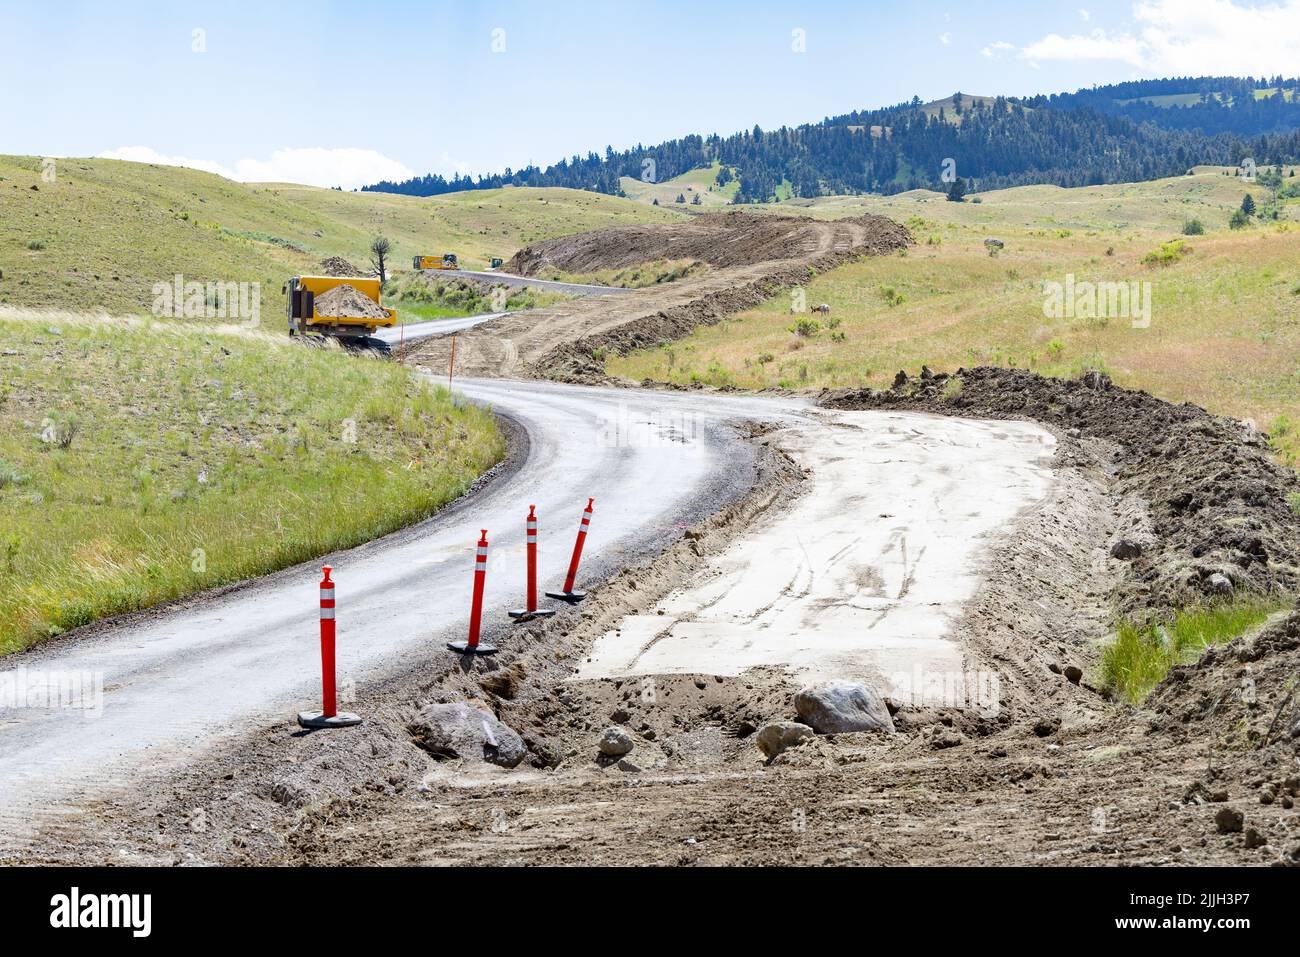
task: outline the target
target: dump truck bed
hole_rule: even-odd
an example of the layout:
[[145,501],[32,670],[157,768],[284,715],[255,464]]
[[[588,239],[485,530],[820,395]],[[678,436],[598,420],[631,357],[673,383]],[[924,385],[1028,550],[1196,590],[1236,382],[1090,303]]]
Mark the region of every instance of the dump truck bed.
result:
[[387,314],[386,318],[330,316],[314,310],[312,316],[304,318],[303,323],[308,326],[318,325],[359,327],[368,329],[395,326],[397,317],[396,310],[380,305],[381,285],[377,278],[355,277],[299,276],[297,280],[298,289],[310,292],[317,298],[337,286],[347,284],[374,302]]

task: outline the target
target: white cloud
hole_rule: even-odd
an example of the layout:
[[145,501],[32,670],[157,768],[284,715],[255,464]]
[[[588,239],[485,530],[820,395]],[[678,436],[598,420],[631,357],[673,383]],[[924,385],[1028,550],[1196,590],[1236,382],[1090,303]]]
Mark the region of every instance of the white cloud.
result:
[[996,41],[981,49],[981,54],[988,58],[996,58],[1009,51],[1015,49],[1014,45],[1005,41]]
[[403,164],[373,150],[354,148],[329,149],[323,148],[282,149],[274,151],[269,159],[240,159],[231,167],[212,161],[182,156],[164,155],[147,146],[126,146],[100,153],[100,157],[191,168],[213,173],[241,182],[287,182],[326,187],[356,188],[383,180],[400,180],[412,178],[416,173]]
[[1241,0],[1139,0],[1132,10],[1138,33],[1097,31],[1064,37],[1054,32],[1023,48],[1020,55],[1031,63],[1055,60],[1111,60],[1123,62],[1156,75],[1190,75],[1223,74],[1250,75],[1293,74],[1300,59],[1300,0],[1277,0],[1256,4]]
[[1139,41],[1128,35],[1108,36],[1100,29],[1087,36],[1077,34],[1066,37],[1053,33],[1023,48],[1020,54],[1022,58],[1035,62],[1042,61],[1097,60],[1118,60],[1137,66],[1143,65],[1143,49]]
[[1091,14],[1089,10],[1085,8],[1081,8],[1077,11],[1081,19],[1086,22],[1090,21],[1091,17]]
[[939,36],[940,43],[946,46],[951,44],[951,32],[945,32]]

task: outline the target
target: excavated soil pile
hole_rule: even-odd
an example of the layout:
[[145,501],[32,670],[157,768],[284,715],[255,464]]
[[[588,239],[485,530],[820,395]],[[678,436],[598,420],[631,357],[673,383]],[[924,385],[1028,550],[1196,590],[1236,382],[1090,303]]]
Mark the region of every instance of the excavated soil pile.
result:
[[335,287],[315,299],[315,311],[318,316],[352,318],[385,319],[389,316],[379,305],[350,285],[345,283]]
[[825,393],[820,401],[827,407],[854,409],[895,408],[988,418],[1029,418],[1058,428],[1069,436],[1103,439],[1114,444],[1115,491],[1125,498],[1120,510],[1124,523],[1110,553],[1131,562],[1131,576],[1119,587],[1123,610],[1174,608],[1205,597],[1225,597],[1236,591],[1293,592],[1300,587],[1300,520],[1287,499],[1300,488],[1298,475],[1271,460],[1267,437],[1242,421],[1213,416],[1192,404],[1173,405],[1143,392],[1116,388],[1107,377],[1093,371],[1074,381],[1051,379],[1020,370],[980,368],[910,379],[901,373],[890,391],[846,390]]
[[356,276],[364,274],[358,268],[345,259],[338,257],[329,257],[319,262],[320,275],[335,277],[342,276]]
[[[830,251],[824,231],[817,222],[804,217],[770,216],[733,211],[696,216],[687,223],[619,226],[534,243],[517,253],[506,266],[506,272],[532,276],[547,268],[578,274],[628,267],[658,260],[695,260],[721,268],[808,257]],[[866,216],[842,222],[861,225],[866,233],[859,252],[872,253],[891,251],[905,245],[909,238],[906,228],[882,217]]]
[[[525,272],[549,265],[572,271],[613,268],[659,259],[679,260],[695,256],[714,265],[700,274],[614,297],[592,297],[489,321],[457,336],[456,369],[475,376],[536,376],[581,383],[606,382],[603,356],[679,338],[695,329],[756,305],[787,288],[805,283],[814,275],[863,256],[888,254],[903,249],[913,241],[906,228],[885,218],[872,216],[830,221],[736,213],[701,216],[687,223],[653,227],[620,227],[576,235],[529,247],[512,261],[509,270]],[[432,368],[446,368],[450,358],[450,337],[426,339],[415,348],[411,358]]]

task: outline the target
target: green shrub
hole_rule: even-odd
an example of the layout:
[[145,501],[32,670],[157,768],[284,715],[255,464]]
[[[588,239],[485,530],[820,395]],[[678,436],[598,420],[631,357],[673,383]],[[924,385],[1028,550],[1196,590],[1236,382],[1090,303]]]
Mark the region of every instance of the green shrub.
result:
[[802,338],[814,338],[822,328],[820,323],[816,319],[809,317],[800,317],[797,321],[787,328],[788,331]]
[[27,250],[38,251],[46,249],[46,244],[45,240],[33,239],[26,243]]
[[1188,236],[1197,235],[1203,235],[1205,232],[1205,228],[1202,222],[1198,218],[1194,218],[1185,222],[1182,229],[1183,234]]
[[1171,265],[1180,261],[1193,250],[1181,239],[1175,239],[1161,244],[1158,249],[1148,253],[1142,259],[1142,264],[1165,266]]

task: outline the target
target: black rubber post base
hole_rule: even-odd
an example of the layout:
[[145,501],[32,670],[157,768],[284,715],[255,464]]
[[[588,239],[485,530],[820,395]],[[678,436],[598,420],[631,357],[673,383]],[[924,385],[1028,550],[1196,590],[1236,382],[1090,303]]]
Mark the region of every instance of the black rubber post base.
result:
[[481,643],[471,648],[467,642],[461,642],[451,642],[447,643],[447,647],[451,650],[464,654],[492,655],[497,653],[498,649],[494,646],[483,644]]
[[586,592],[577,591],[571,592],[553,592],[549,591],[544,594],[550,598],[567,602],[571,604],[576,604],[581,601],[587,596]]
[[537,609],[530,611],[525,609],[509,610],[507,616],[519,622],[525,622],[537,618],[548,617],[555,614],[555,609]]
[[363,721],[360,717],[352,713],[340,712],[330,717],[325,717],[323,711],[313,711],[309,712],[298,712],[297,721],[302,728],[315,729],[338,728],[360,725]]

